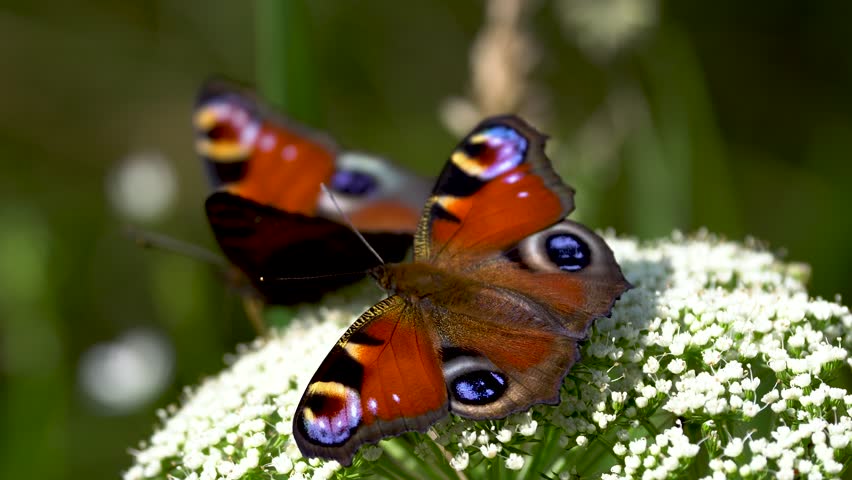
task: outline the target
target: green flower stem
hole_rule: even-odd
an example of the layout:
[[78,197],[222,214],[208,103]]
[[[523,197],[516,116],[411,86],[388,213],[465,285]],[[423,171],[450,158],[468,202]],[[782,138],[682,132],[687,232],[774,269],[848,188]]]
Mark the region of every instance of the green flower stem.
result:
[[314,60],[309,35],[311,20],[304,0],[258,0],[255,4],[256,48],[256,79],[260,93],[272,103],[297,120],[313,126],[319,126],[319,97],[316,87],[317,83],[314,73]]

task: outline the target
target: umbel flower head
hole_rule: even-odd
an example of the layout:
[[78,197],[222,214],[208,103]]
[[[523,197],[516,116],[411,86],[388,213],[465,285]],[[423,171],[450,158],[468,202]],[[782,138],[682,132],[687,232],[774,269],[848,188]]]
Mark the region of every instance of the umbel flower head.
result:
[[470,421],[451,415],[424,434],[411,433],[361,449],[350,468],[342,469],[338,463],[303,458],[291,437],[293,412],[311,375],[343,331],[372,299],[306,309],[285,329],[242,349],[225,370],[186,392],[182,403],[162,411],[162,423],[149,440],[133,451],[134,461],[123,479],[205,479],[352,478],[371,475],[393,478],[684,478],[741,478],[818,479],[839,477],[852,457],[852,393],[831,383],[848,367],[852,313],[839,303],[809,298],[803,284],[806,267],[781,263],[768,252],[702,235],[688,238],[678,235],[643,245],[634,240],[606,237],[628,280],[636,286],[618,301],[610,318],[598,319],[578,361],[564,382],[559,406],[537,406],[499,421]]

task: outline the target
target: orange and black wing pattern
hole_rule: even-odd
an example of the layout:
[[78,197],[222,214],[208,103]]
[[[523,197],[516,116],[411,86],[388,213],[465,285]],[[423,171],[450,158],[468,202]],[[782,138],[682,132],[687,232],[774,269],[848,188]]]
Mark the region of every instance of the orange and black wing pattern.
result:
[[247,91],[220,80],[206,83],[199,93],[193,118],[196,135],[196,150],[206,167],[214,191],[206,200],[206,212],[215,237],[228,260],[245,274],[267,304],[288,304],[316,301],[325,293],[363,278],[367,271],[378,263],[361,240],[347,228],[335,206],[320,187],[325,184],[347,216],[386,261],[400,261],[410,247],[422,203],[427,195],[428,187],[423,180],[377,156],[341,151],[330,138],[284,118]]
[[383,438],[407,431],[424,431],[433,423],[447,414],[447,393],[438,356],[438,339],[433,330],[426,328],[416,309],[399,297],[392,296],[371,308],[355,322],[333,348],[314,375],[304,394],[294,417],[293,430],[296,443],[306,456],[333,459],[348,467],[356,450],[365,443],[375,443]]
[[440,176],[427,203],[415,241],[415,255],[417,260],[441,263],[458,255],[470,255],[477,252],[499,252],[517,243],[524,238],[559,221],[573,210],[573,190],[563,183],[544,154],[545,137],[516,116],[502,116],[487,119],[478,125],[455,149]]

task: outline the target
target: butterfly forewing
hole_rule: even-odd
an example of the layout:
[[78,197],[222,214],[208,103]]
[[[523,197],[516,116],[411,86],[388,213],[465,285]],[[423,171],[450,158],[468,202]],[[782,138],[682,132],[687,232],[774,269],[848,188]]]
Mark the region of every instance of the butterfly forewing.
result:
[[328,183],[333,173],[337,147],[326,137],[294,124],[271,112],[249,93],[233,88],[220,81],[211,81],[203,87],[198,99],[194,119],[197,152],[205,161],[213,183],[221,189],[242,197],[292,213],[314,214],[321,183]]
[[354,453],[363,443],[374,443],[385,437],[412,430],[423,431],[447,413],[447,394],[439,364],[437,336],[433,330],[423,327],[418,309],[395,296],[382,301],[360,317],[338,342],[323,362],[307,388],[294,417],[293,435],[301,451],[307,455],[333,459],[348,466]]
[[573,190],[562,182],[553,169],[544,153],[545,137],[517,117],[505,116],[485,120],[455,148],[442,173],[425,208],[415,241],[415,260],[439,262],[454,256],[483,252],[499,252],[515,244],[527,236],[559,221],[573,210]]

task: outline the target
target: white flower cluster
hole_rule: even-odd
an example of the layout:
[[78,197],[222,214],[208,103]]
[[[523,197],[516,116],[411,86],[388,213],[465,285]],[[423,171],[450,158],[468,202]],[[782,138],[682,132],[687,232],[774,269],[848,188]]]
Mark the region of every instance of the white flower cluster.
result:
[[291,439],[293,413],[305,386],[324,357],[351,321],[367,307],[364,303],[348,307],[326,308],[304,313],[288,327],[286,334],[274,333],[269,339],[258,339],[252,345],[242,348],[232,365],[215,377],[206,379],[197,389],[185,391],[185,400],[180,407],[171,406],[160,414],[164,422],[163,427],[133,453],[136,462],[124,475],[124,480],[138,480],[151,478],[201,480],[217,480],[245,478],[251,473],[263,472],[284,478],[329,478],[341,467],[335,462],[322,462],[304,459]]
[[636,286],[618,301],[611,317],[598,320],[582,350],[582,360],[568,373],[559,406],[540,406],[500,421],[475,422],[451,416],[431,429],[428,435],[412,434],[361,449],[352,468],[342,471],[337,463],[303,459],[291,439],[292,412],[314,370],[346,326],[364,307],[321,308],[315,318],[305,313],[284,332],[246,348],[228,369],[189,392],[182,406],[169,409],[161,429],[135,453],[135,463],[125,474],[125,480],[149,479],[326,478],[346,472],[392,474],[395,468],[413,476],[431,468],[436,476],[451,476],[461,470],[469,478],[490,478],[497,472],[564,478],[598,476],[611,480],[626,478],[837,478],[852,456],[852,393],[831,383],[840,371],[848,373],[852,313],[840,304],[808,298],[797,267],[781,264],[770,253],[701,235],[693,238],[674,237],[646,245],[628,239],[607,238],[628,280]]

